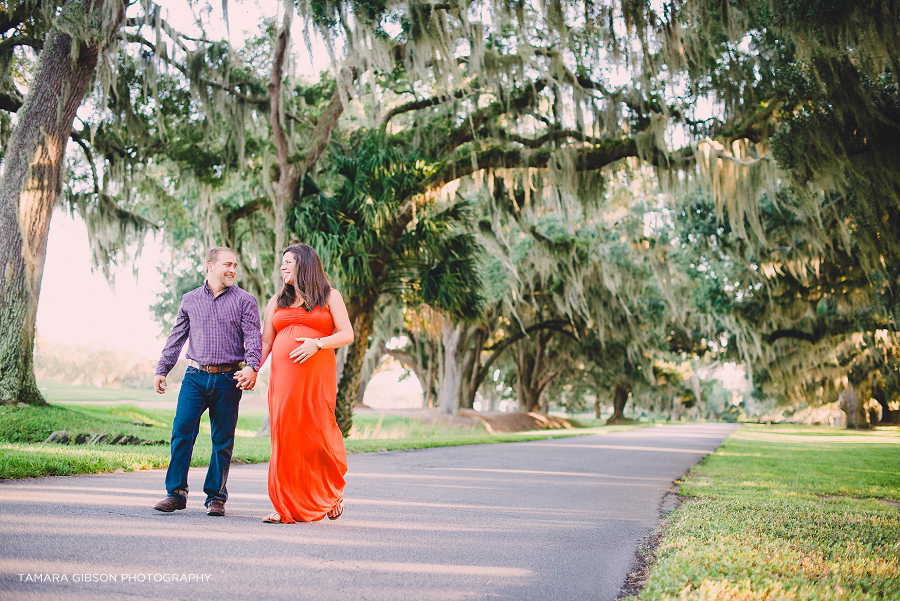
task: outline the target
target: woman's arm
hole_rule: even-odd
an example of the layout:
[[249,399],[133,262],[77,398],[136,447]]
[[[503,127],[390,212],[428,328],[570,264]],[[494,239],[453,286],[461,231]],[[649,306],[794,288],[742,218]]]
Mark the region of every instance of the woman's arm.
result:
[[274,343],[276,332],[273,323],[273,318],[276,307],[276,298],[272,297],[267,305],[261,334],[262,341],[260,362],[259,366],[260,370],[271,352]]
[[234,379],[237,380],[237,386],[243,390],[250,391],[254,389],[258,373],[261,369],[271,351],[275,336],[274,327],[272,323],[272,317],[274,313],[275,305],[275,298],[273,297],[267,306],[263,326],[261,332],[261,342],[260,357],[257,370],[253,370],[250,365],[245,366],[244,369],[234,375]]
[[332,315],[335,327],[335,332],[331,336],[320,338],[322,344],[322,348],[338,348],[352,343],[354,339],[354,334],[346,306],[341,295],[336,289],[332,289],[330,293],[328,302],[326,306]]
[[[347,310],[341,295],[337,290],[332,289],[325,307],[331,312],[335,328],[333,335],[317,339],[311,338],[296,338],[302,344],[290,352],[290,357],[297,363],[302,363],[320,349],[335,349],[352,343],[354,339],[354,334]],[[265,340],[262,348],[265,352]]]

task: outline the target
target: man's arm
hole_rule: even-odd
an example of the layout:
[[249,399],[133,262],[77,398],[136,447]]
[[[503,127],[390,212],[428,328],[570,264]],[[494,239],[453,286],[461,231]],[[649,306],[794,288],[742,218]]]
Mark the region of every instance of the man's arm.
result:
[[175,324],[167,340],[158,363],[154,380],[154,387],[158,393],[163,394],[166,388],[165,378],[177,362],[180,353],[185,341],[189,334],[189,319],[182,300],[177,315]]
[[241,321],[245,351],[245,362],[247,366],[260,367],[261,353],[261,334],[259,313],[256,299],[250,296],[243,306]]
[[237,386],[244,390],[252,390],[255,385],[258,370],[261,366],[261,340],[260,323],[257,303],[254,297],[250,296],[242,305],[241,324],[243,335],[246,367],[234,377],[238,382]]

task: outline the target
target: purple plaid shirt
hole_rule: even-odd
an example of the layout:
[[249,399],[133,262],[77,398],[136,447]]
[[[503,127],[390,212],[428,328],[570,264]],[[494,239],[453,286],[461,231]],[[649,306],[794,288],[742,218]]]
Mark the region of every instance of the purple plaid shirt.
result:
[[204,365],[217,365],[244,361],[249,366],[259,366],[261,351],[260,323],[256,299],[249,293],[233,285],[214,297],[206,282],[202,286],[190,291],[182,297],[175,324],[167,340],[156,370],[156,375],[166,376],[174,366],[186,339],[190,339],[186,357]]

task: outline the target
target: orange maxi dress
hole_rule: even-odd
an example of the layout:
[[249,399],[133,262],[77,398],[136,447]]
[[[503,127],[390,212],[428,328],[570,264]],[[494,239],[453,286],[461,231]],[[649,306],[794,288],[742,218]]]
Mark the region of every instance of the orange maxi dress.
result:
[[318,521],[342,498],[347,464],[343,439],[334,417],[336,394],[335,354],[332,349],[320,349],[303,363],[295,364],[288,354],[300,344],[294,339],[299,337],[318,338],[334,334],[333,318],[328,310],[317,307],[311,311],[301,308],[277,308],[273,317],[273,324],[277,333],[273,344],[268,399],[270,422],[271,455],[268,473],[268,493],[274,509],[281,517],[282,523]]

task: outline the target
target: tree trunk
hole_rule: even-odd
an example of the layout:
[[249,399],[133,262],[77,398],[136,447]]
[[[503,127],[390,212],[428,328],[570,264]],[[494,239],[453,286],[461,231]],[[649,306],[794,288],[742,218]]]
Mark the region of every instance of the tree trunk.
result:
[[349,436],[352,426],[353,409],[359,388],[359,384],[363,370],[366,353],[374,319],[373,310],[375,298],[361,306],[351,307],[350,314],[354,332],[354,341],[349,347],[346,360],[338,388],[335,409],[335,416],[339,427],[345,437]]
[[45,259],[51,214],[61,192],[65,150],[75,114],[89,86],[100,54],[114,37],[124,18],[124,4],[115,0],[69,0],[58,20],[87,34],[84,41],[74,40],[71,35],[55,28],[47,36],[36,75],[24,104],[17,114],[17,124],[6,149],[0,181],[0,327],[0,404],[46,404],[37,387],[33,371],[33,358],[36,314]]
[[[536,412],[541,411],[542,407],[541,397],[544,389],[555,375],[545,368],[546,364],[546,351],[554,332],[539,332],[530,339],[526,339],[518,343],[518,351],[516,361],[517,385],[516,389],[519,411]],[[534,345],[533,352],[529,342]]]
[[434,362],[429,360],[424,380],[420,382],[423,389],[423,408],[433,408],[435,403],[434,386],[435,375]]
[[877,423],[886,425],[898,423],[900,416],[900,411],[892,411],[889,403],[888,403],[883,383],[880,383],[873,388],[871,396],[878,404],[881,408],[879,419]]
[[628,397],[631,391],[631,383],[623,381],[616,384],[613,393],[613,413],[607,421],[607,424],[613,424],[625,421],[624,410],[627,403]]
[[859,390],[852,382],[848,382],[838,399],[840,408],[846,415],[846,427],[849,429],[868,429],[870,426],[866,402],[864,402]]
[[463,389],[460,402],[461,407],[473,409],[477,393],[484,379],[481,363],[481,358],[488,332],[484,327],[476,327],[470,336],[471,344],[467,345],[463,371],[465,385]]
[[459,408],[461,379],[460,366],[457,360],[457,355],[464,328],[463,324],[452,324],[445,320],[442,328],[443,366],[437,401],[437,405],[442,413],[455,415],[459,413]]
[[681,401],[677,394],[673,396],[671,404],[670,421],[674,422],[678,420],[681,416],[680,412],[681,406]]
[[282,281],[280,271],[280,254],[286,245],[287,233],[286,223],[288,207],[300,180],[301,174],[299,168],[288,160],[292,150],[290,137],[285,131],[283,120],[283,104],[282,93],[284,74],[284,65],[290,41],[290,32],[293,15],[293,4],[284,11],[282,26],[277,31],[272,68],[267,89],[269,97],[269,118],[273,142],[276,152],[276,162],[273,168],[269,193],[271,199],[274,218],[275,256],[273,276],[276,292],[280,287]]
[[386,341],[379,337],[376,337],[366,354],[364,358],[362,371],[359,379],[358,390],[355,404],[362,404],[363,402],[366,390],[376,370],[379,366],[386,352],[385,343]]
[[432,348],[430,353],[422,350],[420,341],[411,333],[407,333],[410,350],[385,349],[385,353],[394,358],[414,373],[423,391],[423,408],[432,408],[434,404],[434,379],[435,352]]
[[527,388],[523,390],[523,395],[520,400],[520,410],[527,412],[540,412],[542,408],[541,405],[541,390],[536,390],[532,388]]

